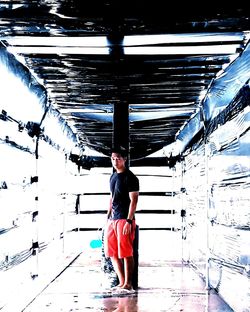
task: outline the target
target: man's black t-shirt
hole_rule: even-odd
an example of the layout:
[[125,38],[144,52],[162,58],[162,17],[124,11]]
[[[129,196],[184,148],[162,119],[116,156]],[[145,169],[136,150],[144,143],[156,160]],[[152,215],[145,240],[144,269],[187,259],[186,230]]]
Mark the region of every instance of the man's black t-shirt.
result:
[[112,202],[112,212],[111,217],[113,220],[122,219],[126,219],[128,215],[129,207],[130,203],[129,192],[138,192],[139,190],[139,181],[137,177],[128,169],[127,168],[124,172],[120,173],[115,172],[111,175],[110,180],[110,189],[112,196],[113,201]]

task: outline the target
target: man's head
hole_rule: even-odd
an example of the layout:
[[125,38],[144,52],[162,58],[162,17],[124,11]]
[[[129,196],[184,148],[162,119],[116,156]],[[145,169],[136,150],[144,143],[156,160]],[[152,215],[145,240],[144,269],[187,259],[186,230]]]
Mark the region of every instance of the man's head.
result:
[[127,159],[127,152],[125,150],[119,149],[113,149],[111,153],[111,161],[113,166],[117,172],[121,172],[125,170],[126,166],[125,167],[125,163]]

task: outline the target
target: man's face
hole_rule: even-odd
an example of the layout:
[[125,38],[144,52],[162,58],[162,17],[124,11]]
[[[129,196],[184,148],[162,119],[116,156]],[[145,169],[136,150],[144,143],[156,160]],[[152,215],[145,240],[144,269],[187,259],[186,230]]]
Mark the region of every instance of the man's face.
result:
[[111,161],[114,168],[117,170],[125,168],[125,166],[126,158],[124,158],[118,153],[112,153],[111,157]]

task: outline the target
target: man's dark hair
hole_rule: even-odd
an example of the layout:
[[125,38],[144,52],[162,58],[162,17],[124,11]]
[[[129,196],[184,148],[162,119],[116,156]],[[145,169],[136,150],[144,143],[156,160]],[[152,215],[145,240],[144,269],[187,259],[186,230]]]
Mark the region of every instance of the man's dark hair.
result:
[[125,148],[115,147],[117,148],[112,148],[111,153],[116,153],[121,155],[121,157],[126,158],[127,158],[128,154],[127,150]]

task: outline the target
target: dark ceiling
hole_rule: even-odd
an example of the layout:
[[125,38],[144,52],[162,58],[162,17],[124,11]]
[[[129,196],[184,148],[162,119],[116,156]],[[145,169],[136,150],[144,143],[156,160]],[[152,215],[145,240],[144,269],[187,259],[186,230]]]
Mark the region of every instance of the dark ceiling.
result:
[[[49,100],[62,116],[76,131],[81,147],[87,146],[108,156],[112,144],[113,136],[113,114],[115,106],[128,105],[129,115],[130,151],[131,159],[141,159],[174,142],[177,134],[183,126],[200,107],[207,90],[218,73],[226,67],[246,46],[246,31],[250,30],[249,11],[228,6],[220,8],[201,2],[195,5],[178,3],[167,9],[165,1],[124,1],[44,0],[0,1],[0,38],[5,45],[14,48],[15,53],[23,54],[27,66],[43,84],[48,92]],[[83,37],[104,37],[108,39],[108,54],[90,52],[90,47],[80,43]],[[153,37],[156,41],[140,43],[139,39],[133,43],[124,44],[123,40],[125,36],[150,35],[169,35],[169,40]],[[126,47],[135,48],[134,52],[126,53]],[[44,47],[51,48],[50,52],[42,51]],[[76,44],[66,38],[76,38]],[[105,46],[100,45],[96,48],[101,51]],[[39,43],[30,40],[39,37]],[[153,55],[148,48],[155,48]],[[10,40],[22,37],[21,41]],[[226,41],[219,35],[226,35]],[[20,48],[25,47],[30,49],[25,51]],[[221,51],[220,47],[228,50]],[[30,42],[23,41],[28,38]],[[51,40],[45,42],[44,38]]]

